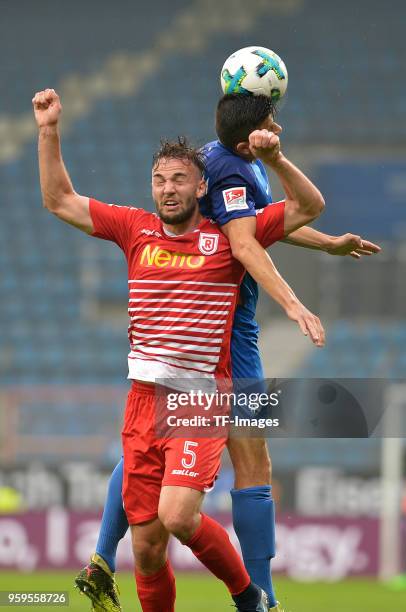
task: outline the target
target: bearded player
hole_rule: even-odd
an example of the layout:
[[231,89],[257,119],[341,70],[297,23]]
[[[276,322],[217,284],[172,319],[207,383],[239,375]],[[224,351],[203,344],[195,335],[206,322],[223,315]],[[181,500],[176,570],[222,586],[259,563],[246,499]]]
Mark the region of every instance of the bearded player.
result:
[[[274,108],[270,99],[262,96],[227,95],[219,101],[216,117],[216,129],[219,140],[205,145],[207,193],[200,201],[205,214],[215,219],[229,238],[233,254],[250,273],[245,275],[241,289],[241,299],[235,314],[231,343],[233,379],[263,379],[263,371],[257,344],[258,327],[254,319],[257,297],[257,282],[282,306],[289,317],[297,322],[304,333],[309,333],[313,341],[317,344],[316,321],[299,302],[293,292],[278,274],[269,257],[255,238],[256,219],[254,211],[271,203],[271,191],[264,165],[260,159],[254,158],[250,149],[249,135],[253,130],[266,128],[278,135],[282,129],[274,120]],[[271,463],[264,439],[240,438],[229,441],[228,447],[235,472],[235,487],[232,492],[233,524],[242,548],[244,562],[252,579],[267,591],[272,607],[277,605],[270,572],[270,559],[275,555],[274,518],[274,505],[271,493]],[[122,505],[122,463],[120,460],[111,477],[96,552],[89,566],[80,573],[77,580],[81,588],[108,610],[119,610],[114,578],[117,545],[128,529],[128,524]],[[289,234],[285,241],[295,245],[324,251],[332,255],[349,255],[355,258],[376,253],[380,250],[377,245],[352,234],[335,237],[324,234],[309,227],[303,227]],[[269,165],[270,159],[269,152],[262,151],[261,160]],[[90,568],[93,572],[89,578],[86,571]]]
[[[40,129],[39,142],[40,176],[44,205],[61,219],[93,235],[116,242],[126,254],[129,270],[130,294],[130,336],[129,377],[134,380],[127,404],[123,433],[124,469],[123,493],[127,517],[131,525],[138,591],[144,612],[173,611],[175,596],[173,575],[166,557],[167,540],[171,533],[180,539],[229,589],[240,612],[268,610],[268,598],[265,592],[254,585],[221,526],[199,512],[204,492],[211,485],[219,468],[220,455],[227,438],[190,440],[154,438],[154,384],[157,379],[199,376],[211,380],[228,377],[229,349],[233,313],[244,269],[231,255],[229,242],[213,223],[201,217],[196,197],[203,196],[205,188],[200,157],[182,143],[165,145],[153,161],[153,195],[162,223],[156,215],[134,208],[109,206],[79,195],[74,191],[62,160],[57,126],[61,108],[58,96],[52,89],[36,94],[33,101],[36,119]],[[263,128],[250,135],[250,148],[254,157],[264,152],[279,178],[287,185],[289,193],[286,201],[266,209],[257,221],[256,236],[265,247],[319,215],[324,205],[321,195],[311,182],[280,153],[278,136]],[[183,465],[182,455],[187,454],[186,444],[193,444],[196,473],[172,468]],[[315,317],[312,334],[321,346],[324,342],[324,331]],[[183,330],[198,337],[188,337],[189,345],[179,343],[176,330]],[[193,318],[183,317],[198,292],[201,306],[191,310]],[[157,300],[170,316],[154,317],[147,311],[156,310]],[[208,236],[214,237],[215,248],[208,253],[202,244]],[[159,262],[154,263],[150,248],[160,251]],[[179,301],[184,304],[174,308],[162,303]],[[162,280],[162,269],[165,265],[167,276]],[[190,285],[199,287],[204,290],[191,290]],[[184,265],[191,257],[194,265]],[[177,321],[184,326],[176,327],[172,321]],[[216,287],[213,293],[205,287]],[[133,301],[141,303],[134,309]],[[133,310],[140,312],[131,317]]]

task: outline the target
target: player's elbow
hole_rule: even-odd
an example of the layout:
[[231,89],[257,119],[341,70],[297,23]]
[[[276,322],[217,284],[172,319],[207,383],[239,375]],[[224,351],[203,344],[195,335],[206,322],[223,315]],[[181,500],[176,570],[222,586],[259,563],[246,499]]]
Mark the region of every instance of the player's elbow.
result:
[[58,216],[58,211],[60,210],[60,206],[58,202],[51,198],[47,197],[43,197],[43,206],[46,210],[55,215]]
[[312,220],[318,218],[322,213],[325,207],[325,201],[321,193],[317,190],[310,202],[309,201],[308,210],[309,214],[312,215]]
[[70,209],[74,200],[74,193],[62,193],[58,194],[43,192],[42,199],[43,197],[43,207],[60,219],[65,216],[65,211]]
[[323,195],[318,190],[317,201],[317,216],[320,216],[323,212],[325,208],[325,201]]
[[325,207],[325,202],[323,197],[321,193],[316,189],[313,195],[304,202],[298,202],[297,205],[298,213],[300,209],[300,212],[307,218],[307,222],[313,221],[319,217],[322,213]]
[[57,195],[51,191],[47,190],[42,190],[42,197],[43,207],[53,214],[57,214],[58,210],[62,207],[61,197]]

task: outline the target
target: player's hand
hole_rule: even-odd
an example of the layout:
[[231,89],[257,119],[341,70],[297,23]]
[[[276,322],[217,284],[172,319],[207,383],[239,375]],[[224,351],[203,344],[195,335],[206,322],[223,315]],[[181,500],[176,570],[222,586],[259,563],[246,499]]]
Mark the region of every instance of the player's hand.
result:
[[333,238],[331,244],[326,251],[332,255],[344,256],[348,255],[359,260],[363,255],[368,256],[381,252],[381,248],[380,246],[351,233],[347,233],[343,235]]
[[62,106],[58,95],[54,89],[47,89],[43,91],[37,92],[32,100],[35,118],[39,127],[57,125],[62,110]]
[[294,304],[289,306],[286,310],[287,316],[292,320],[297,322],[304,335],[309,336],[312,342],[318,347],[323,347],[325,343],[325,331],[319,318],[313,314],[298,300]]
[[263,129],[261,130],[256,130],[250,133],[249,138],[249,147],[253,156],[260,159],[267,164],[270,165],[274,164],[278,159],[281,153],[281,148],[279,136],[272,131]]

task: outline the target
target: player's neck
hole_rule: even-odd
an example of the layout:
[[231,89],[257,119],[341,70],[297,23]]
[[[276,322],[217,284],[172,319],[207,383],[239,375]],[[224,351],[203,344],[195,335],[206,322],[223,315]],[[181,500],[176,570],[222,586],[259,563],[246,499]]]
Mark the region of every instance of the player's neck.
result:
[[179,235],[185,234],[194,231],[198,227],[203,217],[198,211],[193,217],[182,223],[176,224],[169,224],[163,222],[163,226],[166,231],[170,234]]

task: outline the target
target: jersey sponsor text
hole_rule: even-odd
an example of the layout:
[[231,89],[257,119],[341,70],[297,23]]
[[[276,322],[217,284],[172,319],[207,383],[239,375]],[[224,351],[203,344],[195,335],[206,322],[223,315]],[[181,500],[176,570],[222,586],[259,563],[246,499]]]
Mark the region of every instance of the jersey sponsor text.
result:
[[194,269],[202,267],[205,262],[205,258],[203,255],[199,256],[195,255],[189,255],[177,252],[173,252],[156,246],[152,249],[151,244],[147,244],[142,251],[140,259],[140,263],[142,266],[163,268],[167,267],[176,268],[185,268]]

